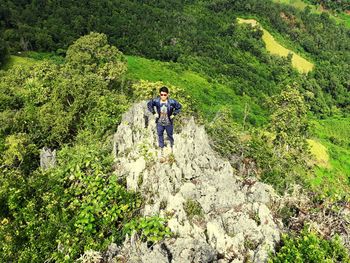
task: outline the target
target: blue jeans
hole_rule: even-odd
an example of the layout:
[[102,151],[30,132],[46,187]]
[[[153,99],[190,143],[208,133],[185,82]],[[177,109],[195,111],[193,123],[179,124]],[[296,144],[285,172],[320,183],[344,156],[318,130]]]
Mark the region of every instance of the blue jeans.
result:
[[173,126],[172,124],[165,126],[163,126],[157,123],[157,129],[158,139],[159,147],[162,148],[164,147],[164,130],[166,130],[167,135],[170,142],[171,147],[173,147],[174,143],[173,132]]

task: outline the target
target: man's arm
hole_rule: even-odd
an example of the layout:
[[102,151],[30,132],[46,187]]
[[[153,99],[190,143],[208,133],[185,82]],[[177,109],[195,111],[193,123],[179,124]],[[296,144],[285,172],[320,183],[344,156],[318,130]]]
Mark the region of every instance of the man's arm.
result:
[[154,99],[150,99],[152,100],[148,101],[147,106],[148,110],[153,114],[155,114],[156,113],[154,109],[155,103]]
[[172,114],[175,116],[176,115],[180,113],[182,106],[180,103],[175,100],[174,101],[174,110]]

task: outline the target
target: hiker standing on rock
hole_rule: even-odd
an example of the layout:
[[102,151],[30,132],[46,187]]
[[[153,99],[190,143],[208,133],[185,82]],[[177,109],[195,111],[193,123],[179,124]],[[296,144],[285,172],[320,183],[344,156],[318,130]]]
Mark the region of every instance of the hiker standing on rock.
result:
[[[157,126],[158,142],[159,146],[161,149],[161,155],[163,158],[164,138],[164,130],[166,131],[168,138],[170,142],[171,150],[174,144],[173,131],[173,120],[174,116],[180,113],[181,107],[180,103],[173,99],[169,98],[169,92],[168,87],[164,86],[159,89],[160,96],[158,98],[152,99],[147,103],[148,110],[155,116]],[[154,108],[154,107],[156,107],[156,112]]]

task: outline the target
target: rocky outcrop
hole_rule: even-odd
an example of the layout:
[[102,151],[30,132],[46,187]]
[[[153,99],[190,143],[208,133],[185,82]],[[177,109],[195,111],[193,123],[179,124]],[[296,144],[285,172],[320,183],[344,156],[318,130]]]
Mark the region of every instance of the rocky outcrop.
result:
[[44,147],[40,150],[40,167],[45,170],[50,168],[55,167],[56,163],[56,150],[53,150],[53,152],[50,148]]
[[167,162],[159,162],[157,144],[157,139],[154,120],[147,111],[145,101],[134,105],[124,116],[113,139],[113,149],[116,165],[116,174],[126,179],[128,189],[139,191],[145,199],[146,204],[141,212],[145,216],[158,215],[163,217],[170,216],[168,225],[175,235],[149,248],[134,237],[127,239],[119,254],[128,262],[182,262],[248,262],[266,262],[269,252],[274,250],[274,245],[280,240],[280,229],[278,221],[273,218],[269,208],[273,203],[276,197],[272,188],[265,184],[251,180],[245,180],[235,175],[234,171],[229,162],[222,159],[211,149],[204,127],[198,126],[193,119],[189,119],[184,125],[180,132],[174,135],[175,143],[172,154],[168,147]]

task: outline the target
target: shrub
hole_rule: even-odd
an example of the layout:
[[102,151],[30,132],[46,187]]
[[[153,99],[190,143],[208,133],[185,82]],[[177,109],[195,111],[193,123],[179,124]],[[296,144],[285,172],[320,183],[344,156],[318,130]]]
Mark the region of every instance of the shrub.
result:
[[151,217],[143,217],[134,219],[125,225],[124,229],[124,233],[129,235],[135,232],[139,235],[142,241],[146,241],[152,243],[160,241],[166,237],[170,237],[171,233],[170,228],[166,226],[166,220],[157,216]]
[[346,263],[350,262],[350,258],[348,252],[343,246],[338,238],[328,240],[323,238],[319,236],[315,233],[306,229],[304,229],[300,235],[301,236],[285,235],[282,238],[282,246],[278,250],[275,255],[270,258],[268,262],[271,263],[294,262],[298,263],[302,263],[306,262],[311,263],[322,263],[341,262]]
[[48,171],[38,170],[26,177],[15,170],[1,169],[0,180],[0,193],[2,197],[0,201],[0,206],[2,213],[0,219],[0,258],[7,262],[36,262],[50,259],[61,262],[66,261],[70,262],[76,259],[86,250],[103,250],[112,242],[120,243],[123,239],[122,226],[133,217],[135,209],[141,205],[140,199],[135,193],[129,192],[120,184],[111,170],[112,159],[109,155],[110,149],[95,141],[87,145],[77,145],[73,147],[64,147],[58,154],[58,166]]

